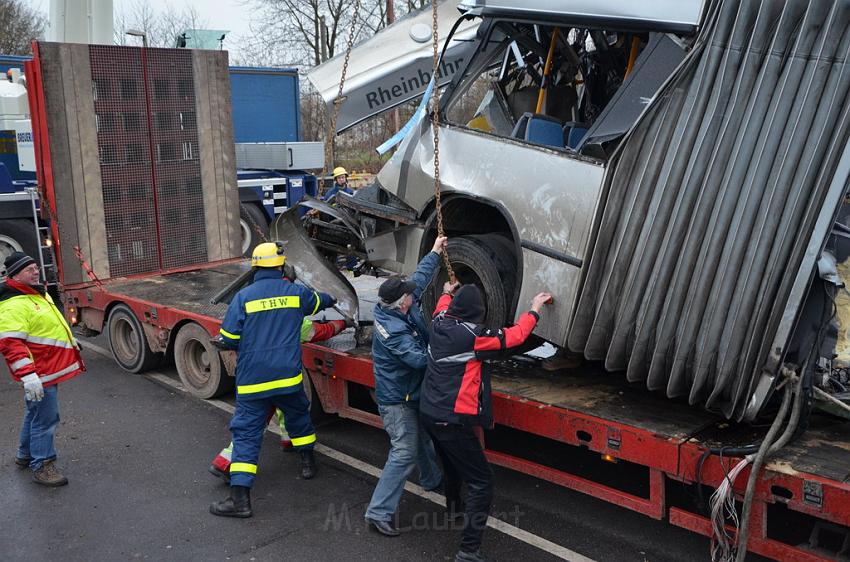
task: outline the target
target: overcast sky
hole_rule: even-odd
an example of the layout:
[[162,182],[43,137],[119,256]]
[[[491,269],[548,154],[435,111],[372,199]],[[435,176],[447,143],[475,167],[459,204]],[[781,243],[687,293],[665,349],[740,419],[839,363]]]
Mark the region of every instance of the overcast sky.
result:
[[[209,29],[221,29],[230,31],[224,43],[226,49],[235,55],[238,51],[238,43],[236,39],[238,35],[246,36],[250,33],[249,26],[249,19],[245,16],[246,8],[240,5],[239,0],[146,0],[156,12],[162,12],[169,6],[179,12],[185,7],[193,7],[204,21],[205,20]],[[25,2],[47,15],[49,11],[50,0],[25,0]],[[126,5],[132,5],[135,0],[113,0],[113,7],[114,13],[118,13]],[[93,0],[97,2],[101,0]]]

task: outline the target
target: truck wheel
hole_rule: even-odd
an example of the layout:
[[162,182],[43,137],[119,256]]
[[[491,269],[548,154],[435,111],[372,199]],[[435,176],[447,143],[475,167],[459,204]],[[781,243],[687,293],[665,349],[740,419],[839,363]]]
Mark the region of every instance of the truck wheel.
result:
[[0,262],[13,252],[18,251],[23,252],[38,260],[38,249],[37,234],[33,222],[24,219],[0,220]]
[[[484,295],[486,312],[485,326],[492,328],[503,327],[508,321],[509,299],[513,297],[516,276],[515,265],[509,256],[504,255],[503,245],[491,243],[488,238],[488,236],[466,236],[448,239],[448,253],[457,277],[464,284],[476,284]],[[435,279],[424,294],[423,303],[426,316],[430,321],[430,311],[434,310],[443,285],[449,279],[445,268],[442,264]]]
[[181,327],[176,336],[174,346],[174,358],[179,377],[184,386],[191,394],[204,399],[214,398],[232,390],[234,379],[227,374],[217,349],[210,342],[210,337],[206,330],[196,323],[188,323]]
[[240,204],[240,227],[242,239],[242,243],[241,248],[243,257],[249,257],[255,246],[264,240],[268,240],[269,232],[268,222],[262,210],[255,205],[251,204]]
[[159,365],[163,354],[153,352],[149,346],[142,326],[131,309],[126,304],[119,304],[111,310],[108,318],[107,335],[109,344],[113,357],[122,369],[132,373],[141,373],[153,369]]

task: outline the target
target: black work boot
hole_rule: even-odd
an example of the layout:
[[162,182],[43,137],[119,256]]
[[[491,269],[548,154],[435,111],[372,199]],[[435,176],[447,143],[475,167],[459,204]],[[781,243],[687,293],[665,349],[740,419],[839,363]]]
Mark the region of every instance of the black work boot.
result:
[[301,468],[301,475],[303,479],[312,479],[317,473],[317,467],[315,462],[314,451],[311,449],[305,449],[300,451],[302,467]]
[[210,512],[215,515],[229,517],[247,518],[252,516],[252,510],[250,500],[250,488],[239,486],[232,486],[230,496],[223,501],[211,504],[210,508]]

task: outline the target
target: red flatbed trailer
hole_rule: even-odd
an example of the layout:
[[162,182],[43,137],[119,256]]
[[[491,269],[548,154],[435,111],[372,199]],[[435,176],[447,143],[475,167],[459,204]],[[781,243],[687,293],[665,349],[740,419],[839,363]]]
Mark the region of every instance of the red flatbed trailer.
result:
[[[738,459],[713,455],[702,458],[709,447],[748,443],[758,438],[758,429],[733,425],[704,411],[653,394],[593,367],[548,374],[530,362],[510,361],[497,367],[493,382],[496,430],[488,436],[488,456],[492,462],[708,536],[711,531],[710,521],[693,501],[699,481],[705,488],[705,499],[715,490]],[[816,414],[806,432],[769,462],[759,481],[753,507],[749,551],[778,560],[828,560],[848,555],[850,522],[850,423]],[[208,306],[209,297],[248,267],[239,259],[153,277],[143,276],[110,280],[99,288],[92,283],[66,288],[66,302],[78,310],[78,320],[85,327],[98,332],[110,330],[106,320],[118,304],[129,306],[144,329],[150,348],[168,350],[182,327],[197,322],[210,336],[217,334],[225,305]],[[324,411],[381,428],[381,422],[368,392],[375,386],[369,348],[356,348],[349,332],[330,341],[330,346],[305,343],[302,362]],[[749,470],[738,476],[735,488],[738,498],[742,497]]]

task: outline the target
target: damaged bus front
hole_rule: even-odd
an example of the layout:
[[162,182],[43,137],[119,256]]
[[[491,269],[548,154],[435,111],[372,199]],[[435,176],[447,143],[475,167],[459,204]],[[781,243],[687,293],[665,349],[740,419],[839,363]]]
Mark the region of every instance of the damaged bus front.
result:
[[[512,322],[519,306],[540,290],[552,291],[556,301],[535,332],[542,338],[581,354],[650,388],[738,419],[754,419],[770,396],[782,365],[811,374],[836,340],[823,313],[835,297],[814,272],[826,244],[840,265],[848,255],[833,228],[844,194],[850,162],[844,158],[850,70],[845,68],[850,26],[848,6],[829,2],[669,1],[646,3],[465,0],[440,4],[440,30],[454,29],[445,47],[439,80],[445,84],[440,105],[439,153],[443,215],[455,270],[462,281],[479,285],[486,294],[489,324]],[[373,267],[409,273],[435,236],[434,146],[430,119],[415,122],[372,186],[338,200],[333,212],[345,214],[345,221],[320,214],[309,227],[325,253],[355,253]],[[411,99],[425,89],[430,57],[430,10],[404,18],[354,49],[351,59],[358,62],[341,109],[341,122],[350,125]],[[329,102],[335,96],[341,62],[338,57],[307,75]]]

